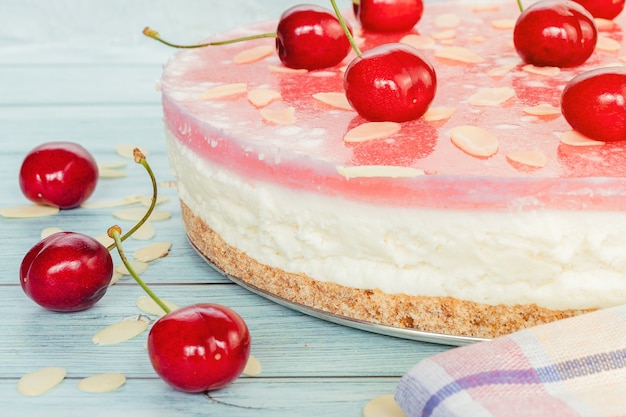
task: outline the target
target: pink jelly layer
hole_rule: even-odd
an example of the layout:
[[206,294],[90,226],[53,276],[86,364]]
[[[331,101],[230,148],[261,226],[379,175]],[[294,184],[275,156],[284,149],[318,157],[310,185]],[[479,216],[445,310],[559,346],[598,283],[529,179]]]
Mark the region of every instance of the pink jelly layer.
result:
[[[435,49],[421,50],[437,71],[438,89],[432,107],[455,107],[455,113],[446,121],[428,122],[422,119],[402,124],[401,131],[388,138],[354,144],[344,142],[343,137],[348,130],[366,121],[352,111],[335,109],[314,99],[313,93],[343,91],[342,67],[354,56],[349,56],[342,65],[325,70],[300,73],[271,71],[270,66],[281,67],[276,54],[253,63],[235,64],[231,60],[237,52],[273,42],[271,38],[230,45],[182,51],[166,65],[161,82],[166,127],[185,145],[211,163],[220,165],[239,175],[288,187],[371,203],[446,209],[528,209],[532,208],[626,210],[626,142],[582,147],[563,144],[558,138],[571,128],[561,115],[535,117],[523,113],[525,107],[546,103],[559,107],[560,92],[569,79],[582,72],[601,65],[623,65],[626,52],[622,39],[626,18],[624,14],[617,18],[614,27],[600,35],[622,43],[620,50],[612,52],[597,50],[583,66],[563,70],[556,76],[538,75],[522,70],[523,64],[512,47],[512,29],[494,29],[493,22],[499,19],[514,19],[519,13],[514,2],[501,3],[496,10],[474,11],[465,3],[427,3],[423,17],[413,32],[432,37],[451,29],[435,26],[436,17],[454,11],[461,19],[453,38],[437,41],[435,48],[451,45],[464,47],[484,58],[483,63],[469,64],[434,57]],[[248,89],[265,88],[279,91],[283,98],[266,106],[275,109],[294,107],[297,123],[282,127],[263,120],[259,110],[248,101],[245,93],[219,99],[203,100],[198,96],[213,87],[231,83],[247,83]],[[479,125],[496,134],[499,142],[498,152],[490,158],[478,158],[465,153],[451,142],[448,131],[459,125]],[[347,167],[361,165],[390,165],[419,168],[427,175],[411,178],[346,178],[337,173],[337,166]],[[476,106],[468,103],[468,97],[482,87],[513,87],[516,95],[499,106]],[[519,150],[535,150],[543,153],[548,161],[544,168],[536,168],[512,162],[505,155]],[[380,36],[365,32],[362,51],[380,43],[397,41],[407,33]],[[248,26],[218,38],[222,39],[275,30],[275,23]],[[488,76],[487,70],[513,63],[516,68],[501,76]]]

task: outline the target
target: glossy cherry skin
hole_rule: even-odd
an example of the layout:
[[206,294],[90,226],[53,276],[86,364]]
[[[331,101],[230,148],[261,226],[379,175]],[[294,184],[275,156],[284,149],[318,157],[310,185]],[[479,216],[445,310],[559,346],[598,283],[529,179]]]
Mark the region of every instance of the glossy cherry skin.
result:
[[573,0],[575,1],[583,6],[590,14],[596,18],[602,18],[612,20],[620,14],[624,8],[625,0]]
[[361,0],[357,3],[353,3],[353,8],[355,16],[360,23],[363,29],[374,32],[402,32],[411,30],[421,19],[424,9],[422,0]]
[[584,63],[593,53],[597,40],[597,29],[592,15],[577,2],[565,0],[541,0],[531,5],[522,12],[516,22],[513,35],[514,45],[519,56],[527,63],[539,66],[572,67]]
[[626,140],[626,67],[606,67],[585,72],[571,79],[562,92],[561,101],[562,114],[574,130],[593,139],[608,142]]
[[281,16],[277,27],[276,46],[278,55],[282,63],[289,68],[298,69],[314,70],[332,67],[340,63],[350,52],[351,46],[334,12],[320,6],[310,5],[297,5],[286,10]]
[[21,262],[20,271],[20,282],[23,290],[30,298],[43,307],[54,311],[67,312],[84,310],[92,306],[104,296],[109,286],[113,273],[113,263],[112,258],[108,250],[94,238],[83,234],[72,232],[58,232],[47,237],[36,244],[28,251]]
[[416,119],[422,116],[428,108],[435,95],[437,82],[434,67],[414,48],[405,44],[395,43],[389,43],[370,49],[352,61],[348,66],[344,75],[344,86],[347,99],[360,116],[370,121],[385,121],[402,122]]
[[251,344],[251,340],[248,328],[243,319],[234,310],[221,305],[205,303],[192,305],[172,311],[155,322],[149,333],[147,345],[150,359],[157,374],[172,387],[185,392],[202,392],[222,388],[240,376],[248,360]]
[[98,179],[98,169],[95,159],[83,146],[72,142],[49,142],[38,146],[28,153],[22,163],[19,175],[19,185],[24,195],[30,200],[36,203],[58,207],[62,209],[69,209],[77,207],[91,196],[96,187]]

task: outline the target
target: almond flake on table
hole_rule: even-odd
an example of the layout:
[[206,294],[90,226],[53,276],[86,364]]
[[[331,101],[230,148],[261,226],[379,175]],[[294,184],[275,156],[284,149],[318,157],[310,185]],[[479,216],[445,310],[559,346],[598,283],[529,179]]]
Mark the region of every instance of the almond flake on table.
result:
[[255,47],[243,50],[236,54],[233,58],[233,63],[238,64],[245,64],[259,61],[266,58],[270,56],[274,53],[275,49],[275,45],[261,45]]
[[120,321],[101,330],[92,337],[92,342],[97,345],[115,345],[130,340],[144,332],[148,328],[149,320],[143,316],[139,316],[132,319]]
[[531,64],[527,64],[522,67],[522,71],[523,70],[529,73],[553,77],[559,74],[561,70],[559,67],[546,66],[542,67],[536,66]]
[[45,227],[40,233],[40,238],[43,239],[50,236],[51,235],[63,231],[61,228],[57,227]]
[[344,141],[352,143],[363,142],[377,139],[381,139],[389,137],[401,130],[402,124],[395,122],[366,122],[349,130],[344,137]]
[[533,167],[537,168],[541,168],[545,167],[547,163],[547,159],[546,155],[542,152],[537,150],[517,150],[519,151],[514,151],[507,154],[506,158],[514,162]]
[[[146,212],[146,210],[142,207],[140,208],[131,208],[117,211],[113,213],[113,216],[121,220],[132,221],[136,222],[143,218]],[[150,221],[161,221],[166,220],[171,218],[171,212],[167,211],[157,210],[153,210],[149,218]]]
[[605,144],[605,142],[592,139],[574,130],[570,130],[563,133],[560,138],[561,143],[573,146],[600,146]]
[[131,144],[121,144],[116,147],[115,150],[116,153],[121,156],[128,159],[134,160],[134,149],[138,148],[146,157],[151,153],[147,149]]
[[121,387],[126,381],[126,377],[120,373],[104,373],[91,376],[83,379],[78,382],[77,386],[79,390],[90,393],[104,393],[113,391]]
[[537,116],[541,116],[560,115],[561,111],[559,107],[556,107],[548,103],[540,103],[540,104],[533,106],[524,107],[523,111],[527,114]]
[[508,73],[514,69],[517,65],[518,64],[507,64],[509,65],[504,65],[492,68],[486,73],[491,77],[499,77],[504,75]]
[[264,88],[256,88],[248,91],[247,97],[248,101],[256,107],[263,107],[277,100],[280,100],[282,97],[280,92],[275,90]]
[[121,207],[133,204],[124,199],[120,200],[98,201],[91,201],[89,200],[81,204],[81,208],[89,209],[108,208],[112,208]]
[[[150,297],[147,295],[143,295],[137,299],[135,304],[139,309],[147,314],[155,315],[160,317],[166,314],[164,310]],[[165,299],[161,299],[165,305],[169,308],[170,311],[173,311],[179,308],[177,305],[172,302]]]
[[313,98],[332,107],[343,110],[353,111],[354,110],[348,101],[344,92],[321,92],[313,94]]
[[254,377],[259,375],[262,371],[262,367],[260,361],[255,357],[251,355],[250,355],[246,364],[242,372],[245,375],[250,377]]
[[203,100],[207,100],[218,99],[232,96],[242,94],[247,92],[247,83],[231,83],[229,84],[221,85],[210,89],[205,91],[199,95],[199,99]]
[[[152,197],[150,196],[140,196],[137,201],[145,207],[150,207],[152,203]],[[160,205],[167,202],[171,201],[171,198],[167,196],[158,196],[155,205],[156,206]]]
[[17,389],[20,394],[28,396],[38,396],[47,392],[61,383],[65,379],[67,372],[63,367],[45,367],[31,372],[22,376],[19,380],[17,385]]
[[110,280],[109,287],[116,284],[116,283],[125,275],[117,271],[114,271],[112,275],[111,282]]
[[621,43],[611,38],[605,36],[599,35],[597,39],[596,48],[598,50],[608,52],[618,52],[621,48]]
[[[137,274],[141,274],[148,270],[149,264],[145,262],[137,261],[129,261],[132,268]],[[124,275],[131,275],[127,268],[124,264],[115,265],[114,270]]]
[[297,119],[295,115],[295,108],[291,107],[287,107],[287,108],[275,110],[273,109],[264,108],[260,110],[261,115],[263,119],[271,123],[279,125],[291,125],[296,123]]
[[139,227],[131,236],[132,239],[139,240],[147,240],[151,239],[156,235],[156,231],[153,225],[148,220],[144,224]]
[[400,39],[400,43],[407,44],[417,49],[429,49],[433,48],[436,44],[435,39],[429,36],[423,35],[413,34],[409,34],[404,36]]
[[459,16],[453,13],[444,13],[446,14],[437,15],[434,20],[434,26],[441,29],[446,28],[455,28],[460,24],[461,20]]
[[483,128],[478,126],[464,125],[466,126],[458,126],[450,130],[450,137],[452,142],[463,151],[473,156],[480,157],[489,157],[498,152],[498,139],[494,134]]
[[480,63],[485,60],[479,55],[468,49],[463,47],[453,46],[448,46],[437,50],[434,55],[439,58],[447,59],[465,63]]
[[0,216],[7,218],[21,219],[28,218],[33,218],[50,216],[55,215],[59,213],[59,208],[49,206],[33,204],[34,205],[28,205],[0,208]]
[[424,120],[429,121],[439,121],[449,119],[456,112],[456,108],[452,107],[432,107],[427,110],[423,116]]
[[442,41],[447,40],[451,40],[455,38],[457,34],[456,30],[452,29],[447,29],[443,30],[431,33],[431,37],[436,40]]
[[505,18],[501,19],[494,19],[492,22],[492,28],[500,30],[507,30],[514,29],[516,21],[515,19]]
[[611,31],[614,29],[616,24],[613,20],[602,18],[595,18],[594,20],[598,31]]
[[157,242],[141,248],[134,252],[134,257],[137,261],[142,262],[150,262],[157,259],[167,256],[172,246],[172,242]]
[[361,166],[351,166],[349,167],[337,166],[336,169],[339,174],[347,178],[372,178],[376,177],[383,178],[410,178],[425,175],[424,171],[416,168],[399,166],[379,165],[365,165]]
[[268,67],[271,73],[272,72],[276,73],[293,74],[305,74],[309,71],[305,69],[297,69],[291,68],[284,66],[270,65]]
[[369,401],[364,407],[362,411],[363,417],[405,417],[405,414],[395,400],[393,394],[387,394],[378,396]]
[[114,243],[114,240],[105,233],[94,237],[94,238],[104,246],[107,247]]
[[129,175],[125,172],[117,169],[105,168],[98,168],[98,174],[99,178],[106,179],[111,179],[124,178],[128,176]]
[[495,87],[493,88],[481,88],[475,93],[470,96],[468,100],[469,104],[477,106],[498,106],[515,96],[515,89],[508,87]]

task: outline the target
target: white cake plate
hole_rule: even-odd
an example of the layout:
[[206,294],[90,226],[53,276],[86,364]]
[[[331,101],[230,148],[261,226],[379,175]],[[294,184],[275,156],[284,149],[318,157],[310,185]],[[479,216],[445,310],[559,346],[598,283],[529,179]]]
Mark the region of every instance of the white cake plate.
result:
[[348,327],[370,332],[399,338],[431,343],[444,345],[457,346],[462,346],[478,342],[490,340],[489,339],[476,337],[442,334],[397,327],[379,324],[351,318],[331,313],[282,298],[257,287],[247,283],[239,278],[226,273],[219,268],[208,258],[197,249],[189,239],[191,245],[202,258],[216,271],[236,284],[264,298],[283,306],[310,316],[330,322]]

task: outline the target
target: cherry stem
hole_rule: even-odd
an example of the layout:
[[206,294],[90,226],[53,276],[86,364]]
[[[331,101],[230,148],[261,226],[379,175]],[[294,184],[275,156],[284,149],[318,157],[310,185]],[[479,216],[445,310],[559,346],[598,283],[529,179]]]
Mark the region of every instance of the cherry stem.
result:
[[337,5],[335,0],[330,0],[331,4],[339,22],[349,42],[356,54],[359,58],[362,54],[347,25]]
[[524,7],[522,3],[522,0],[516,0],[517,2],[518,7],[521,13],[522,12],[524,11]]
[[143,34],[146,36],[156,40],[168,46],[175,48],[185,49],[200,48],[210,46],[216,46],[229,44],[263,38],[277,38],[277,32],[271,32],[259,34],[236,38],[228,40],[220,41],[215,41],[201,44],[187,45],[181,45],[172,43],[162,39],[157,31],[147,27],[143,29]]
[[[138,221],[136,225],[134,226],[120,238],[121,242],[125,240],[141,227],[148,219],[152,213],[156,205],[158,189],[155,176],[144,154],[136,147],[133,151],[134,162],[142,165],[146,170],[151,180],[153,190],[151,203],[148,209],[142,218]],[[113,243],[107,247],[107,250],[111,251],[117,244]]]
[[169,313],[171,310],[167,306],[149,287],[139,276],[133,268],[126,256],[122,247],[121,230],[119,226],[115,225],[108,229],[108,236],[114,239],[120,258],[130,274],[138,284],[165,313]]

